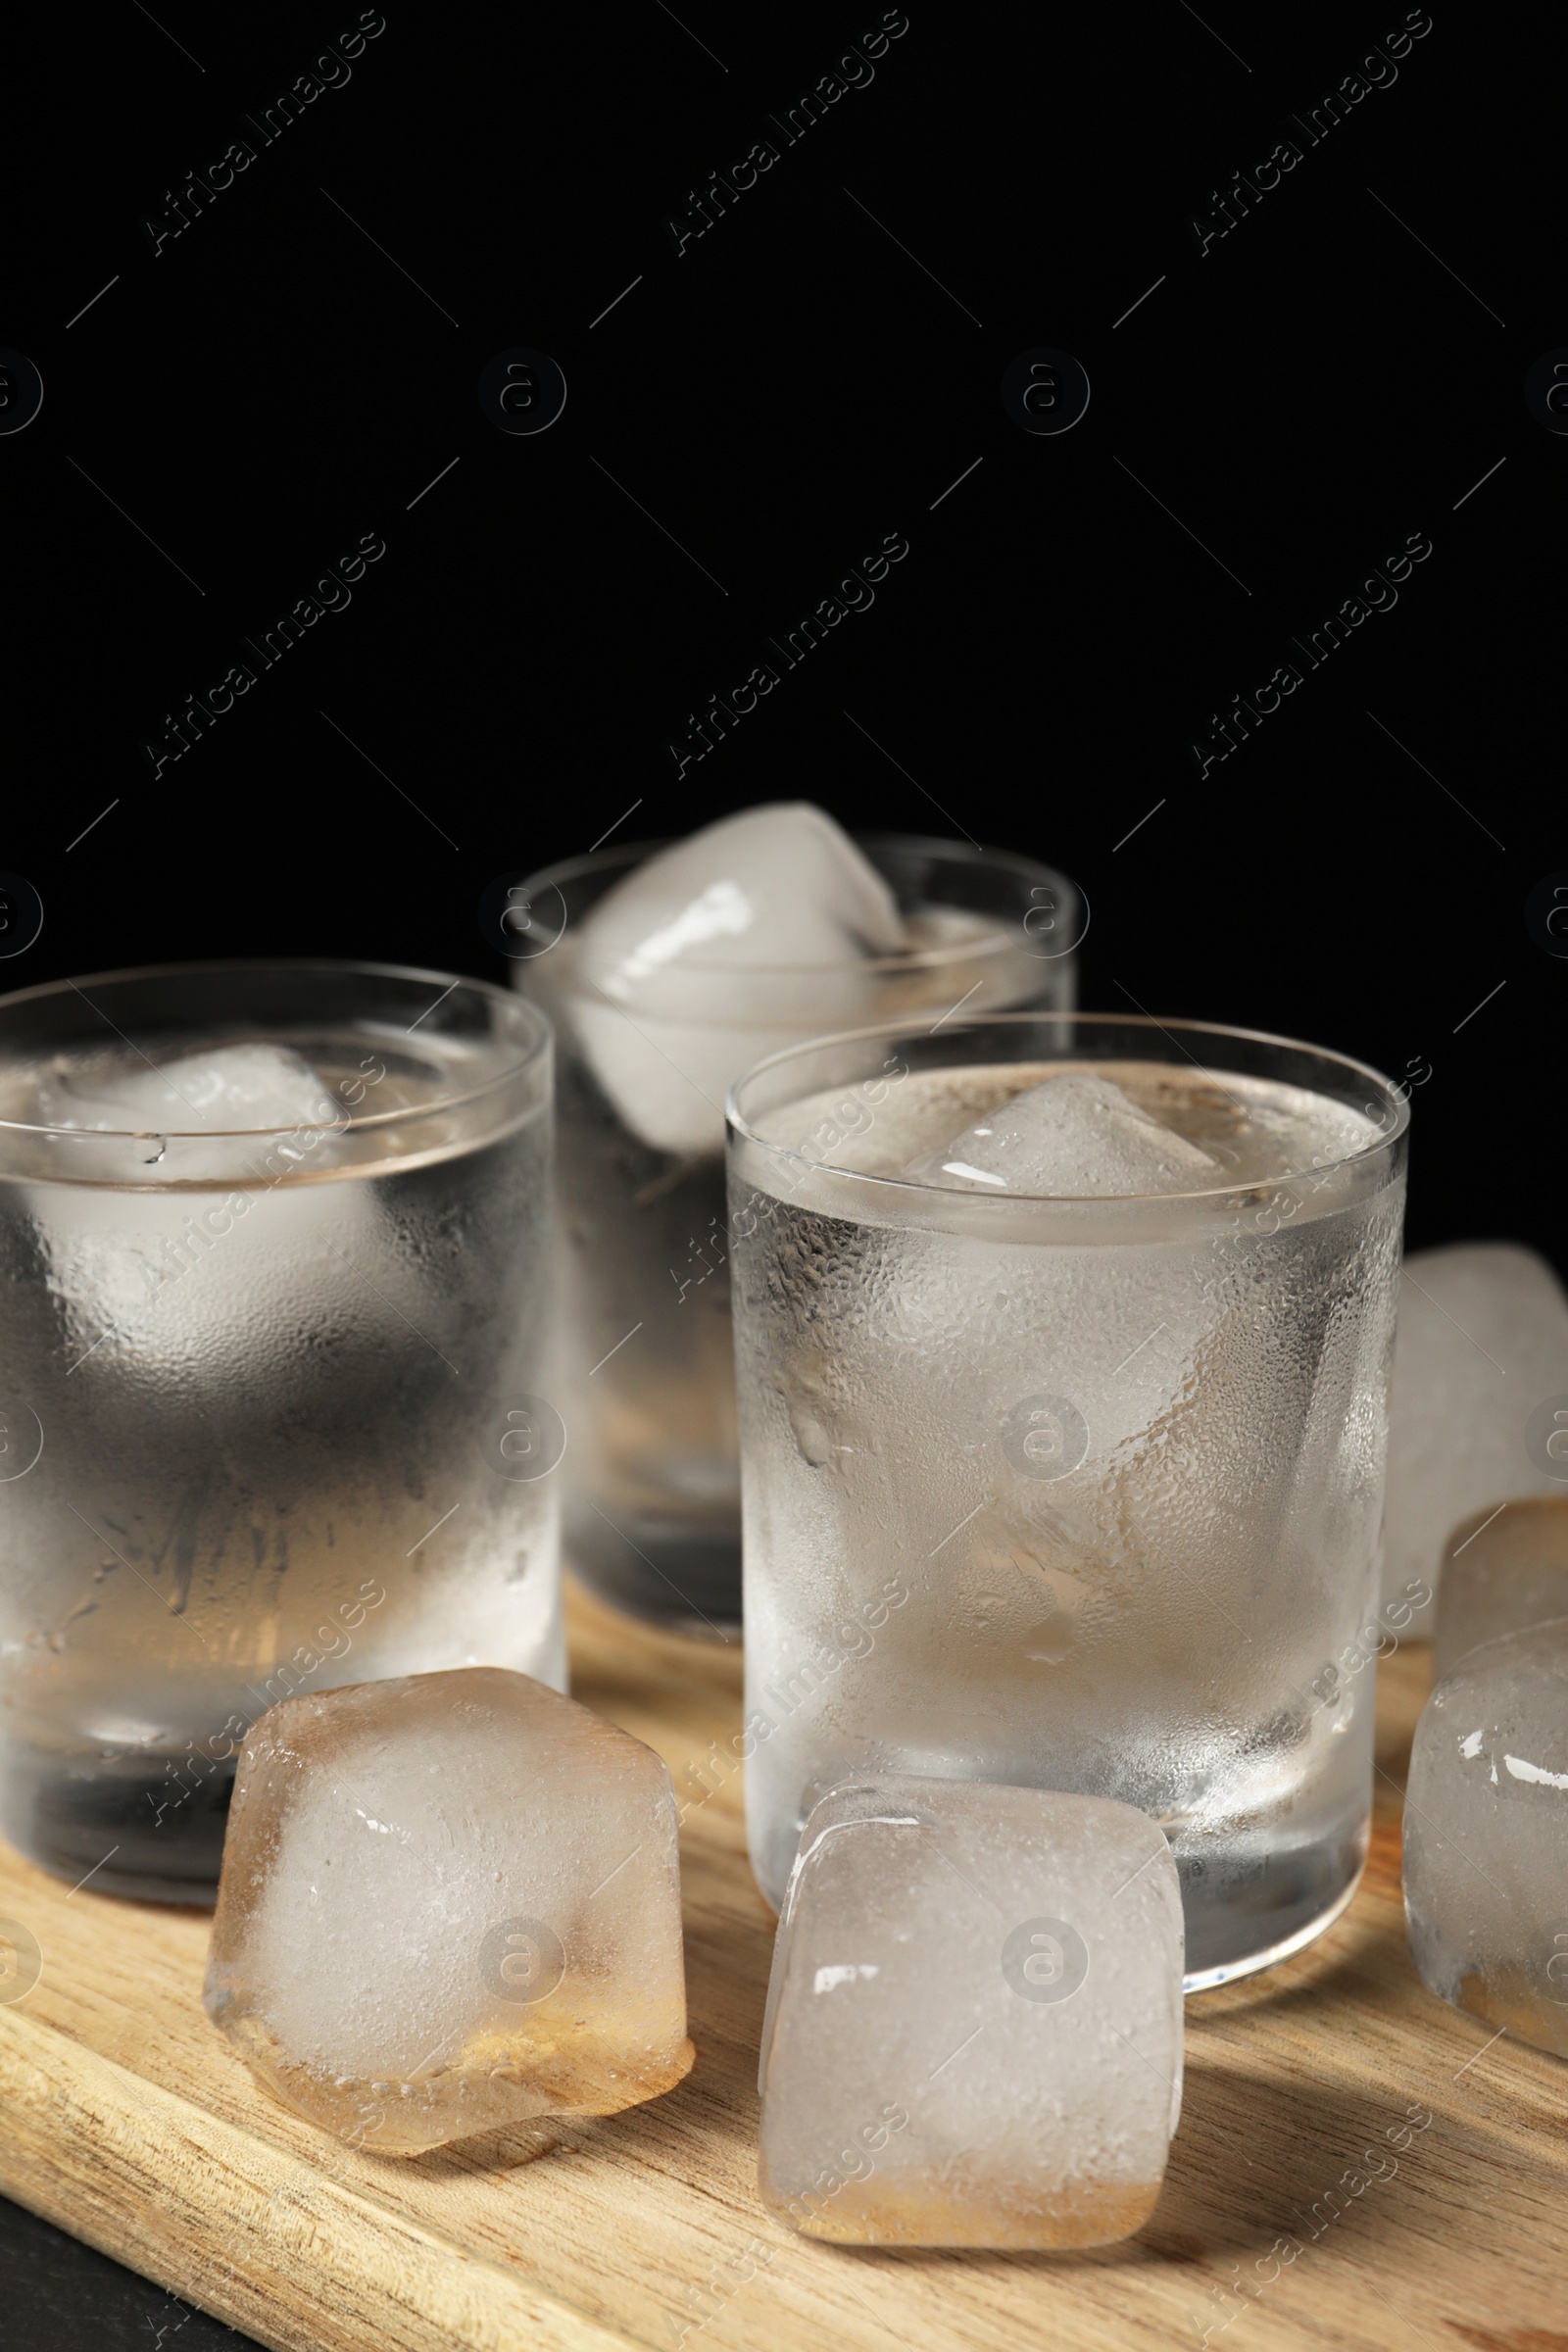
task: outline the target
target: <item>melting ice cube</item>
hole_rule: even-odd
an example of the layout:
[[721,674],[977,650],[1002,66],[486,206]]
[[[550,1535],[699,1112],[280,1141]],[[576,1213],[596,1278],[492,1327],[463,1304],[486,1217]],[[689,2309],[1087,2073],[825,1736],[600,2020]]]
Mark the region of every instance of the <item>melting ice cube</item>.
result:
[[574,1012],[594,1072],[622,1118],[650,1148],[682,1153],[712,1152],[722,1148],[724,1092],[748,1067],[802,1036],[851,1025],[875,1011],[878,982],[866,959],[898,954],[908,942],[890,887],[829,816],[808,803],[763,806],[721,820],[650,858],[610,891],[591,910],[575,947],[582,991]]
[[1040,2248],[1103,2244],[1136,2231],[1154,2206],[1180,2106],[1184,1916],[1175,1865],[1158,1826],[1130,1806],[1102,1798],[906,1775],[879,1775],[831,1789],[808,1817],[780,1919],[763,2035],[760,2180],[764,2201],[806,2233],[849,2243]]
[[105,1131],[169,1132],[283,1131],[335,1114],[318,1076],[297,1052],[270,1044],[260,1043],[195,1050],[162,1063],[118,1064],[110,1075],[88,1066],[56,1068],[39,1077],[39,1116],[46,1124]]
[[1568,1614],[1568,1494],[1525,1497],[1491,1507],[1456,1528],[1448,1545],[1438,1601],[1433,1672],[1442,1678],[1482,1642]]
[[1058,1197],[1118,1196],[1202,1191],[1226,1181],[1219,1163],[1194,1143],[1151,1117],[1108,1076],[1087,1072],[1062,1072],[1015,1096],[969,1127],[945,1147],[915,1159],[906,1171],[910,1180],[967,1190]]
[[1475,1647],[1434,1690],[1416,1729],[1404,1820],[1403,1880],[1409,1940],[1416,1965],[1430,1991],[1547,2050],[1568,2058],[1568,1619],[1559,1619]]
[[261,1146],[265,1137],[311,1131],[316,1161],[323,1156],[316,1147],[321,1130],[342,1127],[349,1115],[299,1053],[268,1042],[199,1049],[153,1061],[117,1053],[112,1061],[63,1059],[39,1073],[35,1118],[48,1126],[92,1132],[132,1133],[149,1144],[136,1157],[159,1171],[156,1181],[241,1176],[246,1146],[242,1141],[193,1145],[192,1136],[253,1136]]
[[675,1805],[667,1768],[644,1743],[530,1678],[497,1669],[466,1669],[341,1688],[281,1702],[258,1719],[246,1740],[234,1788],[205,1996],[208,2010],[269,2090],[307,2119],[376,2150],[405,2154],[547,2113],[608,2114],[670,2089],[688,2071]]
[[[1560,1490],[1568,1479],[1568,1459],[1560,1463],[1561,1478],[1530,1446],[1532,1415],[1561,1397],[1568,1430],[1568,1299],[1549,1265],[1533,1251],[1508,1244],[1480,1242],[1418,1252],[1406,1258],[1400,1285],[1390,1408],[1384,1595],[1392,1599],[1417,1580],[1438,1591],[1446,1550],[1460,1521],[1526,1494]],[[1431,1630],[1430,1606],[1411,1627],[1417,1634]]]

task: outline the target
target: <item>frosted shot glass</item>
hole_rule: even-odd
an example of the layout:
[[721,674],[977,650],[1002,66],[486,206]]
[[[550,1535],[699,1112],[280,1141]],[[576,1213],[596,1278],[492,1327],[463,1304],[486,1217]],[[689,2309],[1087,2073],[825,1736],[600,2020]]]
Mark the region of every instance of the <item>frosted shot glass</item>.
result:
[[31,989],[0,1000],[0,1831],[43,1867],[98,1889],[190,1904],[214,1899],[235,1757],[250,1722],[278,1699],[342,1684],[473,1664],[513,1667],[564,1687],[555,1480],[560,1426],[545,1398],[551,1083],[549,1025],[509,992],[441,974],[327,962],[130,971]]
[[[1315,1937],[1350,1897],[1367,1850],[1375,1676],[1355,1639],[1377,1602],[1389,1370],[1404,1188],[1408,1107],[1374,1071],[1304,1045],[1193,1023],[1011,1013],[938,1029],[883,1026],[777,1054],[732,1089],[730,1108],[730,1219],[745,1517],[748,1810],[754,1868],[776,1907],[807,1817],[822,1792],[855,1774],[906,1773],[1045,1788],[1126,1801],[1164,1827],[1183,1886],[1190,1989],[1266,1966]],[[1064,1198],[929,1181],[930,1160],[1024,1090],[1061,1072],[1101,1072],[1202,1159],[1207,1174],[1185,1190]]]
[[[608,851],[548,868],[520,890],[514,983],[548,1013],[558,1038],[558,1178],[563,1284],[563,1409],[570,1431],[564,1506],[566,1563],[600,1595],[642,1618],[702,1638],[734,1638],[741,1612],[740,1496],[724,1186],[722,1101],[702,1096],[685,1074],[693,1032],[722,1039],[731,1077],[777,1050],[834,1025],[847,974],[827,966],[706,968],[666,980],[662,1020],[638,1013],[634,1027],[652,1072],[688,1098],[705,1144],[681,1154],[652,1148],[630,1128],[594,1072],[595,1023],[621,1022],[581,944],[581,922],[607,890],[665,844],[650,843]],[[1086,920],[1081,894],[1057,872],[1023,857],[907,835],[858,836],[858,846],[890,883],[905,914],[954,908],[985,919],[985,938],[862,961],[850,976],[874,983],[878,1009],[928,1026],[959,1006],[1069,1006],[1075,1002],[1075,953]]]

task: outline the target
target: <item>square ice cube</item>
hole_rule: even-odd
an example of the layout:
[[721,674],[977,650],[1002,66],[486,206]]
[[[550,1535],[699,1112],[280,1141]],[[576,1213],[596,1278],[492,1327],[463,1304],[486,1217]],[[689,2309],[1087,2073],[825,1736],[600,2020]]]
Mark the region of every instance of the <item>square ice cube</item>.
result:
[[1470,1650],[1500,1636],[1568,1615],[1568,1495],[1527,1496],[1505,1504],[1494,1504],[1458,1526],[1448,1544],[1438,1599],[1434,1654],[1434,1675],[1446,1676]]
[[207,2009],[268,2090],[308,2120],[377,2151],[405,2154],[547,2113],[609,2114],[670,2089],[688,2071],[675,1802],[666,1766],[640,1741],[529,1677],[498,1669],[467,1669],[346,1687],[282,1701],[256,1721],[241,1754],[226,1840],[205,1996]]
[[[1536,1427],[1544,1407],[1560,1403],[1568,1431],[1568,1299],[1550,1267],[1535,1252],[1507,1244],[1481,1242],[1414,1253],[1403,1263],[1391,1391],[1383,1598],[1398,1596],[1413,1579],[1438,1588],[1446,1549],[1458,1523],[1500,1502],[1568,1484],[1568,1459],[1557,1465],[1546,1449],[1552,1435]],[[1425,1607],[1411,1629],[1420,1635],[1431,1631],[1432,1611]]]
[[1544,2049],[1568,2058],[1568,1617],[1503,1636],[1470,1651],[1432,1692],[1416,1730],[1404,1818],[1403,1878],[1408,1936],[1416,1967],[1430,1991]]
[[843,1784],[819,1800],[806,1826],[780,1919],[762,2038],[760,2187],[765,2203],[805,2233],[848,2243],[1045,2248],[1102,2244],[1136,2231],[1154,2207],[1179,2108],[1183,2038],[1183,1916],[1177,1874],[1164,1836],[1147,1816],[1112,1799],[891,1774]]
[[[153,1149],[136,1152],[138,1160],[157,1169],[157,1183],[243,1176],[247,1158],[258,1159],[269,1137],[305,1135],[316,1165],[331,1155],[320,1144],[344,1126],[351,1115],[303,1057],[290,1048],[264,1042],[198,1048],[155,1060],[119,1051],[74,1061],[64,1057],[39,1073],[36,1115],[41,1123],[64,1129],[131,1134],[146,1139]],[[95,1154],[84,1166],[101,1169],[109,1163]]]
[[122,1059],[114,1069],[65,1065],[40,1073],[38,1092],[40,1117],[64,1127],[179,1133],[252,1131],[281,1132],[321,1119],[341,1121],[348,1115],[327,1097],[322,1081],[295,1051],[264,1042],[222,1047],[206,1047],[171,1056],[166,1062]]
[[1194,1192],[1221,1186],[1227,1178],[1219,1162],[1192,1141],[1154,1119],[1109,1077],[1099,1071],[1063,1071],[1016,1095],[964,1129],[947,1145],[921,1156],[905,1171],[912,1180],[929,1184],[1045,1196],[1092,1197]]
[[650,1148],[684,1154],[722,1151],[725,1090],[747,1067],[801,1036],[850,1025],[870,1014],[877,983],[865,960],[904,949],[906,930],[890,886],[835,821],[809,803],[765,805],[731,815],[652,856],[604,895],[584,921],[578,954],[583,986],[572,1014],[596,1077],[623,1121]]

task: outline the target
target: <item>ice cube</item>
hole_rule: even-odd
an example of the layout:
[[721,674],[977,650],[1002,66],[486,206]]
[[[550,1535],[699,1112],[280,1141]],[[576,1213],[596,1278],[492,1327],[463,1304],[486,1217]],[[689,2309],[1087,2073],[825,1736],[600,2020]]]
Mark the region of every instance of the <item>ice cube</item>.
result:
[[828,965],[900,949],[906,933],[892,891],[852,841],[824,811],[806,802],[758,807],[718,821],[648,859],[596,905],[584,930],[610,993],[632,1000],[672,963],[759,966]]
[[913,1160],[905,1173],[914,1181],[968,1190],[1060,1197],[1118,1196],[1203,1191],[1226,1182],[1222,1166],[1199,1146],[1148,1115],[1113,1080],[1098,1072],[1062,1072],[1011,1098],[959,1134],[949,1145]]
[[1154,2207],[1181,2100],[1183,1917],[1177,1874],[1163,1834],[1146,1815],[1113,1800],[963,1781],[882,1775],[841,1784],[818,1802],[806,1825],[780,1918],[762,2037],[760,2187],[765,2203],[803,2232],[843,2242],[1030,2249],[1104,2244],[1136,2231]]
[[1403,1878],[1409,1941],[1418,1972],[1434,1994],[1537,2045],[1568,2058],[1568,1619],[1560,1618],[1473,1648],[1433,1690],[1416,1729],[1404,1818]]
[[830,817],[808,803],[767,805],[727,817],[649,858],[598,901],[575,945],[581,989],[572,1012],[595,1074],[622,1119],[651,1148],[682,1154],[722,1150],[724,1093],[745,1069],[803,1036],[852,1025],[876,1009],[877,979],[865,959],[895,954],[907,945],[905,925],[889,885]]
[[39,1077],[39,1111],[45,1123],[67,1127],[146,1132],[286,1131],[335,1112],[319,1078],[301,1054],[276,1045],[258,1043],[192,1051],[157,1064],[150,1062],[102,1074],[90,1064],[53,1068]]
[[342,1127],[350,1114],[329,1093],[309,1063],[292,1049],[262,1042],[198,1049],[156,1060],[62,1059],[39,1074],[36,1116],[43,1125],[95,1132],[132,1132],[161,1147],[148,1162],[158,1167],[158,1181],[242,1174],[244,1143],[190,1143],[190,1136],[250,1136],[260,1145],[264,1137]]
[[[1480,1242],[1415,1253],[1406,1259],[1401,1280],[1391,1394],[1384,1575],[1385,1601],[1418,1582],[1437,1592],[1449,1540],[1460,1522],[1505,1502],[1563,1484],[1531,1451],[1531,1420],[1543,1403],[1560,1396],[1568,1402],[1568,1300],[1548,1264],[1534,1252],[1510,1244]],[[1426,1603],[1412,1623],[1412,1633],[1430,1633],[1433,1611]]]
[[373,2149],[402,2155],[548,2113],[609,2114],[670,2089],[688,2071],[675,1802],[666,1766],[640,1741],[525,1675],[479,1667],[341,1688],[280,1702],[254,1724],[241,1755],[227,1834],[205,1996],[208,2011],[266,2088],[308,2120]]
[[1457,1527],[1447,1548],[1438,1601],[1434,1652],[1434,1674],[1444,1677],[1480,1643],[1568,1614],[1568,1494],[1532,1496],[1494,1506]]

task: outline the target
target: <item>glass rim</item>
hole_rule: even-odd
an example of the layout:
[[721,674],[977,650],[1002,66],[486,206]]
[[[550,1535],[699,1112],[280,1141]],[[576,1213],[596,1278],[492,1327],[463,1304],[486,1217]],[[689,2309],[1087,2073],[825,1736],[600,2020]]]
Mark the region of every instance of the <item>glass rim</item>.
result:
[[[1017,952],[1010,929],[1000,925],[991,935],[907,951],[885,952],[840,963],[754,963],[703,958],[669,966],[671,972],[762,980],[777,975],[899,972],[940,969],[946,963],[959,965]],[[1078,885],[1059,870],[1015,850],[982,848],[934,836],[881,830],[851,833],[857,847],[888,844],[906,852],[949,858],[959,865],[1012,868],[1034,886],[1052,889],[1076,906],[1084,896]],[[676,835],[581,853],[528,876],[520,887],[528,892],[560,888],[563,883],[618,863],[631,867],[693,836]],[[547,950],[514,958],[519,966],[542,961]],[[595,969],[612,969],[619,958],[605,956]],[[564,916],[554,946],[559,944],[568,925]],[[1062,960],[1072,950],[1059,950],[1051,960]]]
[[[829,1158],[816,1159],[760,1134],[741,1109],[738,1098],[756,1081],[784,1064],[837,1046],[907,1038],[917,1034],[906,1020],[876,1023],[793,1045],[764,1058],[733,1083],[725,1095],[726,1127],[731,1134],[773,1157],[840,1181],[881,1186],[926,1203],[996,1203],[999,1208],[1023,1204],[1089,1210],[1129,1206],[1169,1207],[1225,1201],[1238,1195],[1317,1178],[1365,1162],[1397,1143],[1410,1126],[1410,1103],[1380,1071],[1350,1055],[1287,1037],[1231,1024],[1139,1013],[1057,1011],[1036,1008],[999,1010],[944,1030],[945,1040],[956,1040],[989,1028],[1068,1024],[1141,1030],[1176,1039],[1172,1032],[1240,1042],[1311,1057],[1352,1074],[1380,1094],[1394,1115],[1365,1144],[1307,1167],[1250,1181],[1236,1179],[1198,1191],[1119,1194],[1038,1194],[943,1186],[848,1167]],[[1194,1061],[1203,1075],[1225,1075]],[[834,1091],[830,1087],[810,1090],[815,1095]]]
[[75,1141],[137,1141],[159,1136],[172,1142],[205,1142],[283,1136],[318,1128],[339,1134],[361,1134],[446,1113],[473,1102],[514,1082],[549,1052],[553,1034],[546,1016],[524,997],[477,977],[366,959],[281,956],[216,959],[126,967],[40,983],[0,995],[0,1023],[13,1008],[75,992],[96,1012],[84,991],[122,983],[202,979],[220,974],[318,973],[425,983],[445,992],[436,999],[438,1004],[461,989],[472,991],[514,1019],[520,1012],[532,1034],[517,1059],[477,1086],[442,1095],[431,1102],[360,1117],[350,1116],[235,1129],[160,1127],[117,1129],[42,1124],[0,1118],[0,1135],[60,1137]]

